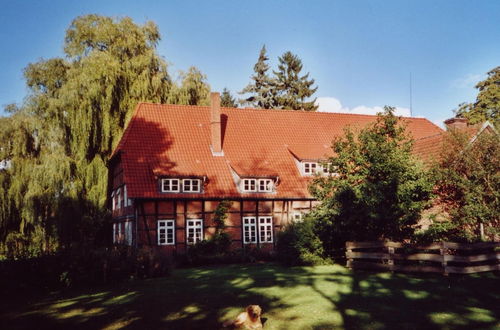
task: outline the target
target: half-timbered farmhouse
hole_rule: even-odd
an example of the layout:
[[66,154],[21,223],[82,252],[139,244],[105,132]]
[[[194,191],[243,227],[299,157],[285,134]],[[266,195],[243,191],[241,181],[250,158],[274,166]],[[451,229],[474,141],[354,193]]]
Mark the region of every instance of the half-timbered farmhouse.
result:
[[[314,206],[315,202],[307,188],[313,174],[329,175],[328,170],[321,165],[332,154],[331,141],[342,133],[346,126],[361,128],[376,120],[376,116],[333,113],[275,110],[220,108],[219,93],[211,93],[211,106],[185,106],[142,103],[137,106],[125,132],[110,161],[109,190],[113,219],[113,242],[138,246],[155,246],[169,253],[184,252],[187,246],[209,237],[214,232],[213,213],[221,199],[232,201],[227,224],[227,232],[231,235],[233,248],[256,246],[271,250],[276,242],[276,233],[288,222],[298,220]],[[404,118],[409,132],[417,142],[426,143],[444,131],[425,118]],[[425,144],[418,151],[424,155],[430,146]]]

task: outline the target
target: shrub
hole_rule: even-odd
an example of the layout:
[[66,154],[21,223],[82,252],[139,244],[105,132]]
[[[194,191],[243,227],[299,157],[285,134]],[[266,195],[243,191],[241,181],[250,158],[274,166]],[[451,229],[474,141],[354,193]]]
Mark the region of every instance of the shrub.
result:
[[93,285],[126,280],[136,278],[148,278],[168,275],[171,268],[171,260],[154,249],[145,247],[137,250],[127,246],[117,246],[112,248],[90,249],[82,247],[69,250],[58,254],[26,259],[0,261],[0,276],[3,280],[0,285],[1,292],[21,290],[39,291],[84,285]]
[[322,242],[314,230],[314,220],[308,217],[305,221],[290,224],[282,231],[278,235],[277,246],[278,260],[288,265],[313,265],[329,263],[329,259],[325,258],[325,255]]
[[239,259],[238,255],[230,251],[231,240],[231,236],[224,231],[226,227],[225,222],[227,218],[227,213],[231,205],[230,201],[222,200],[214,211],[215,232],[213,236],[206,240],[201,241],[189,247],[186,255],[177,257],[177,259],[181,265],[200,265],[222,263],[229,263],[234,262]]

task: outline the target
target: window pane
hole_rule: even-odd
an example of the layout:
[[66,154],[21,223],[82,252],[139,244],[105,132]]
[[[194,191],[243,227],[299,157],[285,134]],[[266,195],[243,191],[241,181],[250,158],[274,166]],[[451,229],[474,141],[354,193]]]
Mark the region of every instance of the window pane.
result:
[[255,217],[244,217],[243,220],[243,238],[244,244],[254,243],[258,242],[256,240],[256,230]]
[[202,240],[203,236],[202,227],[202,220],[188,220],[187,223],[187,243],[189,244],[193,244]]
[[259,217],[259,240],[264,243],[270,243],[273,241],[272,232],[272,217]]
[[175,244],[175,240],[174,233],[175,231],[174,220],[158,220],[157,224],[158,240],[158,244],[161,245],[171,245]]

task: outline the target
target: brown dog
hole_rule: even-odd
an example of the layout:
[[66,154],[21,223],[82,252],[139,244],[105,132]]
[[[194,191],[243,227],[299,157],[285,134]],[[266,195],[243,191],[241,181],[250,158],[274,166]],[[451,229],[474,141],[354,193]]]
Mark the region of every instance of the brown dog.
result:
[[228,321],[223,324],[224,327],[231,327],[234,329],[261,329],[263,328],[260,316],[262,311],[260,305],[250,305],[246,307],[245,311],[241,313],[232,321]]

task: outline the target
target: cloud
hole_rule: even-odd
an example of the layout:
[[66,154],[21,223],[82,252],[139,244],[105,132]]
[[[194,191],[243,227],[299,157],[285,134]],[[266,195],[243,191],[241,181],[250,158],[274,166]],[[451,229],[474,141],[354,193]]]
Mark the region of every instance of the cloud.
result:
[[451,87],[454,88],[458,89],[473,88],[480,81],[485,79],[485,75],[483,74],[467,74],[466,76],[459,78],[456,79],[451,82]]
[[[318,105],[318,112],[335,112],[339,113],[362,114],[375,115],[380,112],[383,112],[383,106],[378,106],[370,107],[363,105],[357,106],[351,109],[347,107],[343,107],[340,101],[333,97],[318,97],[316,101],[316,105]],[[395,114],[399,116],[410,116],[410,109],[402,107],[396,107]]]

